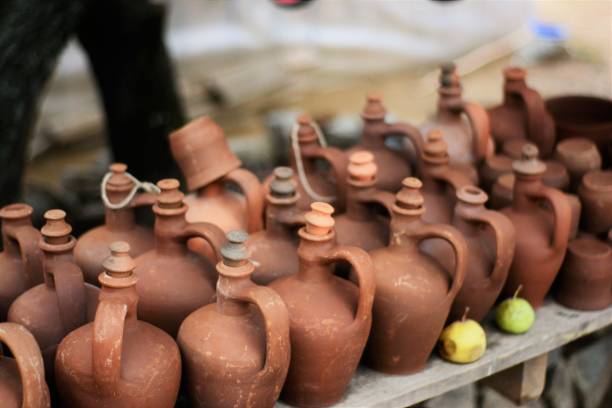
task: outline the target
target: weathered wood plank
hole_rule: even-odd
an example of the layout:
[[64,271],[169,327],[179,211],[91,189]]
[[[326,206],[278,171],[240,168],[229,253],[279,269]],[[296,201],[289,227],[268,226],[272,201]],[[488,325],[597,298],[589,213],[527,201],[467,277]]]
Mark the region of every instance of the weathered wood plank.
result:
[[492,388],[513,402],[518,405],[522,405],[529,401],[537,400],[541,395],[544,389],[546,381],[546,374],[548,358],[548,353],[544,353],[536,357],[485,378],[482,380],[482,384]]

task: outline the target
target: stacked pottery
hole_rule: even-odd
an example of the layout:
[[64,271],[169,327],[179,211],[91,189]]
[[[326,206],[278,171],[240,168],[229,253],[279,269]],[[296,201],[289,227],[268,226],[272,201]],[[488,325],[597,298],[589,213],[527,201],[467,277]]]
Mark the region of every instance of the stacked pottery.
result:
[[578,189],[578,194],[582,202],[583,208],[583,225],[585,230],[590,233],[603,236],[612,228],[612,170],[594,170],[585,174]]
[[194,407],[273,407],[280,393],[288,370],[290,359],[289,320],[287,309],[279,296],[272,289],[254,284],[250,278],[255,268],[250,261],[246,245],[247,235],[244,231],[232,231],[226,235],[229,243],[221,249],[223,260],[216,265],[219,275],[216,303],[205,306],[190,314],[181,325],[177,338],[184,360],[188,391]]

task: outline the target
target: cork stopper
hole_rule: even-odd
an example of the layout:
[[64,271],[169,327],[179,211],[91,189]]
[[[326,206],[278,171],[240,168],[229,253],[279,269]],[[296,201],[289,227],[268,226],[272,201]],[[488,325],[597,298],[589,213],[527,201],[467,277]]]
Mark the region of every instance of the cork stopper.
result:
[[296,184],[293,178],[294,172],[290,167],[281,166],[274,168],[273,175],[274,177],[270,184],[270,195],[275,198],[280,198],[282,199],[295,197],[297,193],[296,188]]
[[15,220],[25,218],[29,218],[33,211],[32,207],[24,203],[16,203],[14,204],[6,205],[0,209],[0,218],[4,220]]
[[318,137],[314,128],[312,125],[312,119],[307,115],[300,115],[297,121],[298,125],[297,137],[299,142],[308,142],[317,141]]
[[157,185],[160,190],[160,194],[156,197],[157,206],[162,209],[174,209],[183,207],[183,202],[184,194],[179,190],[180,184],[177,179],[163,179],[158,181]]
[[488,199],[488,195],[481,189],[476,186],[463,186],[457,191],[456,195],[459,201],[467,204],[478,205],[484,205]]
[[442,131],[436,129],[431,131],[426,135],[426,139],[423,148],[423,159],[426,163],[437,164],[445,164],[449,163],[448,146],[443,137]]
[[59,209],[52,209],[44,212],[44,217],[46,221],[45,225],[41,229],[41,233],[45,239],[50,238],[60,238],[64,237],[68,238],[71,234],[72,228],[65,220],[66,214],[63,210]]
[[540,175],[544,173],[546,169],[546,165],[538,159],[539,150],[534,144],[528,143],[523,146],[521,154],[521,159],[513,162],[512,167],[516,174],[521,175]]
[[362,111],[361,115],[364,120],[384,120],[386,116],[387,112],[385,107],[382,102],[382,98],[380,94],[376,93],[369,93],[366,98],[366,103]]
[[133,272],[135,268],[135,263],[133,259],[129,254],[130,246],[127,242],[121,241],[117,241],[110,244],[109,248],[111,253],[109,257],[104,260],[103,264],[104,272],[99,275],[98,279],[102,286],[117,288],[130,287],[135,285],[137,281],[137,277]]
[[504,77],[506,81],[524,81],[526,77],[526,71],[524,68],[518,67],[508,67],[503,70]]
[[126,174],[127,169],[127,165],[123,163],[114,163],[109,166],[109,170],[111,173],[111,175],[106,186],[107,190],[113,191],[117,191],[130,190],[133,186],[133,182]]
[[405,215],[419,215],[425,212],[424,199],[420,191],[422,187],[422,182],[418,178],[412,177],[407,177],[402,180],[402,187],[396,194],[396,200],[393,206],[393,211]]
[[234,230],[227,233],[226,236],[228,243],[221,248],[222,262],[228,266],[235,266],[243,264],[249,260],[249,251],[246,246],[246,242],[248,238],[248,234],[242,230]]
[[364,150],[362,151],[358,151],[350,155],[348,167],[348,183],[357,186],[368,186],[373,184],[376,182],[377,172],[378,169],[375,160],[374,155],[369,151]]
[[328,236],[333,230],[335,222],[332,216],[334,209],[330,204],[322,202],[314,202],[310,204],[311,211],[307,212],[304,217],[306,222],[305,230],[309,235],[321,237]]

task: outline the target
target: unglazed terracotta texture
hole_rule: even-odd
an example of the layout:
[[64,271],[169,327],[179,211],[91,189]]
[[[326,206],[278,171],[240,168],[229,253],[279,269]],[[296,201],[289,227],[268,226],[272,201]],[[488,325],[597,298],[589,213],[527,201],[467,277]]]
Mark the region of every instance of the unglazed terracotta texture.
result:
[[[102,263],[110,254],[109,245],[116,241],[124,241],[130,244],[132,256],[137,256],[153,248],[153,232],[148,228],[135,224],[133,207],[153,204],[154,199],[151,194],[142,194],[134,197],[126,207],[118,209],[105,208],[105,224],[88,231],[80,236],[74,249],[74,255],[76,263],[81,269],[87,282],[97,286]],[[126,199],[135,186],[133,181],[126,175],[127,165],[120,163],[113,163],[109,169],[111,175],[108,179],[106,186],[106,195],[110,202],[114,204],[119,203]]]
[[590,171],[600,169],[602,165],[602,158],[595,144],[591,141],[585,138],[572,138],[561,141],[556,147],[555,152],[555,158],[565,166],[569,173],[571,181],[571,191],[575,191],[581,182],[583,176]]
[[528,87],[526,81],[527,73],[525,69],[517,67],[510,67],[504,70],[504,98],[503,103],[488,110],[491,126],[491,133],[497,144],[501,145],[507,141],[516,138],[529,140],[539,148],[542,157],[548,157],[552,154],[556,139],[555,132],[555,123],[539,93],[533,89]]
[[[421,182],[415,178],[406,178],[403,182],[403,187],[396,195],[391,222],[391,238],[388,246],[370,252],[375,268],[376,293],[373,311],[373,325],[364,356],[365,363],[374,370],[394,374],[411,373],[423,369],[442,331],[453,301],[465,279],[467,256],[467,245],[461,233],[452,226],[444,224],[430,224],[423,221],[422,216],[426,210],[423,197],[420,192]],[[440,263],[419,249],[420,242],[431,238],[438,238],[447,241],[453,249],[455,260],[455,268],[451,277]]]
[[42,264],[42,253],[39,247],[40,233],[32,225],[31,219],[32,209],[28,204],[11,204],[0,209],[0,219],[2,223],[2,240],[3,250],[0,254],[0,321],[6,320],[8,310],[12,302],[21,294],[29,288],[43,281]]
[[254,282],[261,285],[265,285],[278,278],[297,273],[299,264],[297,253],[298,239],[295,230],[304,223],[303,211],[298,208],[296,204],[299,199],[299,194],[297,190],[297,184],[294,179],[292,169],[288,167],[277,167],[273,173],[273,179],[269,184],[269,191],[266,197],[265,224],[264,230],[251,234],[248,239],[247,245],[251,253],[251,260],[256,267],[251,277]]
[[487,157],[480,166],[479,172],[480,186],[487,192],[491,192],[493,186],[498,179],[503,175],[508,174],[512,174],[512,159],[506,155],[500,154],[496,154]]
[[[540,307],[555,278],[558,273],[567,248],[572,220],[571,204],[561,191],[542,185],[541,177],[545,170],[545,164],[538,159],[538,148],[534,145],[528,144],[523,147],[523,157],[513,164],[515,176],[512,205],[501,210],[513,222],[516,232],[516,248],[514,258],[504,290],[505,296],[513,296],[517,289],[522,285],[521,297],[529,301],[534,308]],[[543,200],[545,206],[541,205]]]
[[[290,404],[302,407],[318,407],[331,405],[341,399],[358,364],[370,331],[372,307],[375,289],[372,263],[367,253],[359,248],[335,244],[334,221],[331,215],[334,210],[329,204],[316,202],[311,205],[311,211],[305,215],[306,226],[299,230],[301,240],[298,249],[300,266],[297,274],[276,280],[269,286],[279,294],[288,308],[290,320],[291,354],[291,363],[281,398]],[[358,285],[333,275],[333,266],[338,260],[351,263]]]
[[44,365],[40,350],[33,335],[23,326],[15,323],[4,322],[0,324],[0,343],[9,350],[13,358],[2,355],[2,347],[0,347],[0,405],[4,408],[50,408],[50,394],[45,380]]
[[232,231],[226,235],[229,243],[221,249],[223,260],[216,265],[219,275],[216,303],[204,306],[189,315],[181,325],[177,339],[183,355],[187,380],[187,389],[194,407],[215,407],[220,408],[247,407],[258,408],[273,407],[279,395],[287,373],[290,360],[289,317],[287,309],[279,295],[270,288],[255,285],[250,278],[255,268],[250,261],[246,245],[247,235],[244,231]]
[[594,170],[584,175],[581,183],[578,189],[578,194],[581,200],[583,208],[583,225],[586,231],[599,235],[605,235],[612,226],[612,170],[600,171],[602,170]]
[[213,266],[206,257],[190,251],[187,247],[187,241],[193,238],[203,238],[214,250],[214,256],[218,257],[220,248],[225,239],[222,231],[215,225],[208,223],[188,223],[185,218],[188,206],[183,202],[184,195],[179,190],[179,182],[175,179],[165,179],[156,183],[161,191],[153,208],[156,217],[154,226],[155,244],[154,248],[136,258],[136,273],[138,280],[136,287],[139,297],[138,318],[161,328],[174,337],[181,323],[185,317],[198,308],[213,301],[217,276]]
[[387,112],[380,96],[375,93],[367,96],[366,104],[361,114],[363,121],[363,130],[361,139],[358,144],[347,151],[347,158],[357,151],[366,150],[372,153],[378,168],[376,187],[384,191],[395,192],[400,188],[402,179],[412,174],[414,169],[409,163],[407,155],[403,152],[391,149],[385,143],[386,139],[392,136],[400,136],[408,142],[416,153],[420,154],[422,142],[422,138],[418,129],[407,123],[400,122],[392,123],[384,122]]
[[99,295],[99,302],[94,321],[73,331],[65,337],[59,345],[55,362],[56,379],[61,405],[66,407],[99,408],[170,408],[174,406],[179,389],[181,373],[181,360],[179,350],[173,339],[161,329],[137,319],[138,297],[135,287],[138,278],[133,272],[135,264],[129,255],[130,245],[120,241],[110,244],[110,256],[103,263],[103,272],[99,277],[102,288]]

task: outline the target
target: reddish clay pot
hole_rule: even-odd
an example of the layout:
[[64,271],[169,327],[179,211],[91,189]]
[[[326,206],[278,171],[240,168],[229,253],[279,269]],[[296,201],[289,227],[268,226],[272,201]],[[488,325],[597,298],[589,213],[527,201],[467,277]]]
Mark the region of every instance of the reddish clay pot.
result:
[[361,142],[347,151],[347,158],[357,151],[367,150],[373,154],[376,162],[379,167],[377,177],[376,188],[394,193],[400,188],[402,179],[412,174],[412,170],[406,156],[399,151],[391,149],[385,144],[386,139],[392,136],[401,136],[411,144],[413,150],[417,152],[417,157],[421,150],[422,137],[418,129],[406,123],[399,122],[391,124],[384,122],[387,112],[379,95],[372,94],[367,97],[366,104],[361,114],[364,122]]
[[73,257],[73,249],[76,244],[76,239],[70,235],[72,228],[65,221],[66,214],[63,210],[56,209],[45,212],[46,223],[41,230],[40,247],[44,255],[43,263],[44,283],[33,287],[17,298],[10,307],[7,320],[23,325],[34,335],[42,353],[48,382],[53,385],[53,366],[57,347],[62,339],[73,330],[93,320],[98,301],[98,288],[84,282],[83,276]]
[[491,124],[491,133],[496,142],[500,145],[511,139],[526,139],[537,145],[543,157],[548,157],[552,154],[555,143],[555,124],[553,118],[547,110],[544,102],[539,93],[533,89],[528,87],[525,79],[527,74],[525,69],[517,67],[512,67],[504,69],[504,98],[502,104],[488,110]]
[[265,229],[250,235],[247,244],[251,254],[251,260],[256,267],[251,277],[254,282],[260,285],[266,285],[276,279],[285,276],[297,273],[299,262],[297,253],[298,240],[294,230],[298,225],[304,224],[303,212],[297,208],[296,204],[299,198],[293,178],[293,171],[288,167],[278,167],[273,171],[274,178],[269,185],[269,191],[267,198]]
[[40,350],[33,335],[24,327],[18,324],[5,322],[0,324],[0,343],[4,343],[13,357],[2,356],[2,349],[0,345],[0,401],[3,408],[50,408],[50,395],[45,379],[44,366]]
[[605,234],[612,226],[612,170],[601,171],[596,170],[588,173],[584,176],[578,190],[578,194],[582,202],[583,208],[583,225],[586,231],[599,235]]
[[612,304],[612,247],[601,241],[590,238],[580,238],[570,242],[568,246],[568,252],[559,276],[559,284],[555,298],[563,305],[573,309],[584,310],[603,310]]
[[514,174],[502,174],[493,185],[491,189],[491,194],[490,207],[493,209],[499,209],[504,208],[511,205],[513,200],[513,190],[514,186],[515,178]]
[[478,104],[470,102],[464,102],[462,98],[462,88],[453,64],[442,67],[441,72],[437,113],[425,124],[420,129],[424,136],[432,130],[441,130],[448,147],[450,162],[454,164],[475,165],[482,161],[487,156],[494,153],[494,144],[490,134],[489,118],[485,109]]
[[586,138],[572,138],[561,141],[556,147],[555,154],[555,158],[565,166],[569,173],[571,181],[571,191],[576,191],[584,175],[591,170],[600,170],[602,163],[602,158],[595,144]]
[[183,201],[184,195],[179,190],[179,182],[175,179],[165,179],[156,183],[161,191],[153,208],[156,217],[154,226],[155,248],[137,257],[135,271],[138,276],[136,287],[139,297],[138,317],[142,320],[155,325],[175,337],[179,327],[184,318],[198,308],[214,301],[214,289],[217,278],[214,267],[207,258],[188,250],[187,241],[193,238],[202,238],[213,248],[216,257],[225,239],[223,232],[215,225],[208,223],[188,223],[185,218],[188,207]]
[[[298,251],[301,265],[297,274],[276,280],[270,285],[283,299],[289,311],[291,346],[291,363],[281,397],[290,404],[302,407],[318,407],[331,405],[341,399],[358,364],[370,331],[372,306],[375,288],[372,263],[366,252],[356,247],[340,246],[335,244],[334,221],[331,216],[333,209],[329,204],[318,202],[311,205],[312,210],[305,215],[306,225],[298,231],[301,239]],[[333,266],[338,261],[345,261],[351,264],[359,286],[333,275]]]
[[[136,224],[134,218],[134,207],[153,204],[154,198],[151,194],[142,194],[134,197],[124,208],[117,209],[105,208],[105,224],[90,230],[80,236],[74,249],[74,255],[76,263],[81,269],[87,282],[97,285],[102,263],[110,255],[109,246],[114,241],[124,241],[130,244],[132,255],[137,256],[153,248],[153,234],[150,229]],[[108,179],[105,189],[108,200],[114,204],[120,203],[126,199],[135,187],[134,181],[126,175],[127,165],[120,163],[114,163],[109,168],[111,175]]]
[[354,152],[349,158],[347,187],[346,212],[335,218],[335,228],[338,244],[343,245],[349,245],[356,246],[368,251],[385,246],[388,241],[389,231],[388,222],[375,212],[371,204],[379,204],[390,213],[394,200],[394,195],[388,192],[377,189],[377,165],[374,161],[374,155],[368,151],[362,151]]
[[32,225],[31,220],[32,208],[26,204],[11,204],[0,209],[0,218],[2,222],[2,236],[3,250],[0,254],[0,321],[6,320],[7,313],[11,304],[18,296],[31,287],[42,282],[43,277],[42,270],[42,254],[39,246],[40,234]]
[[179,389],[181,373],[181,360],[179,350],[173,339],[159,328],[137,319],[138,296],[135,287],[138,278],[133,272],[135,264],[129,254],[130,246],[126,242],[118,241],[110,245],[111,256],[103,262],[103,271],[98,278],[102,287],[94,322],[81,327],[68,334],[59,345],[55,365],[57,385],[62,406],[70,407],[115,408],[170,408],[174,406]]
[[[528,144],[523,147],[523,157],[513,164],[515,179],[513,194],[513,205],[501,210],[513,222],[516,232],[516,248],[514,258],[504,290],[505,296],[512,296],[520,286],[522,286],[521,297],[526,298],[534,308],[540,307],[559,270],[567,248],[572,220],[571,207],[565,195],[558,190],[542,185],[541,177],[545,170],[545,164],[537,159],[538,151],[536,145]],[[541,206],[542,200],[546,205]]]
[[488,192],[491,192],[493,186],[498,179],[503,175],[512,173],[512,159],[505,155],[491,155],[484,160],[479,170],[479,174],[480,184],[483,189]]
[[272,289],[254,284],[250,278],[255,268],[248,258],[248,250],[245,243],[248,237],[244,231],[234,231],[227,234],[229,243],[221,249],[223,260],[216,265],[219,275],[216,303],[205,306],[190,314],[181,325],[177,339],[185,362],[187,377],[187,387],[194,407],[247,407],[258,408],[273,407],[280,393],[288,371],[290,359],[289,318],[287,308],[279,296]]

